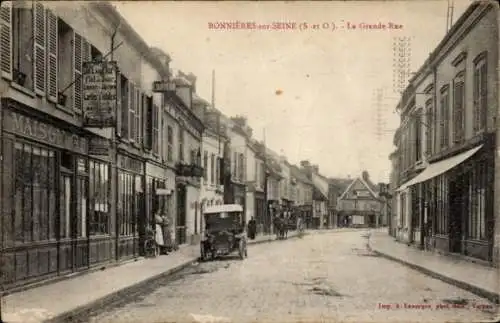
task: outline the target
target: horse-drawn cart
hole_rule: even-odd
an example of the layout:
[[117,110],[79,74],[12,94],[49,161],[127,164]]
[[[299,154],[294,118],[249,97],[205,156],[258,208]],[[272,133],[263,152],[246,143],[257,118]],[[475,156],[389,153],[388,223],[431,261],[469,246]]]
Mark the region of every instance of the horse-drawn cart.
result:
[[227,204],[208,207],[204,212],[205,230],[200,246],[200,257],[202,261],[210,259],[214,259],[219,256],[225,256],[237,251],[239,256],[243,260],[247,255],[247,242],[246,238],[245,225],[242,218],[243,209],[241,205],[233,204]]

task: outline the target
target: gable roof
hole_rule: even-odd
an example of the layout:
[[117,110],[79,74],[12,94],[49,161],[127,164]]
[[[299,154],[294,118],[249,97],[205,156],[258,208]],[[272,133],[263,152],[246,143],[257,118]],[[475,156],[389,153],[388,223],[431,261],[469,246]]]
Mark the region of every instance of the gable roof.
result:
[[305,174],[295,165],[291,165],[290,168],[291,173],[293,177],[294,177],[299,181],[303,183],[313,185],[313,182],[307,178],[306,174]]
[[338,188],[339,190],[343,192],[350,184],[352,181],[352,179],[336,178],[329,178],[329,184],[334,186]]
[[345,197],[345,196],[351,189],[357,181],[361,182],[368,190],[371,194],[372,194],[373,198],[378,199],[378,195],[370,186],[367,182],[360,177],[358,177],[354,179],[342,194],[339,198],[340,199],[346,198]]

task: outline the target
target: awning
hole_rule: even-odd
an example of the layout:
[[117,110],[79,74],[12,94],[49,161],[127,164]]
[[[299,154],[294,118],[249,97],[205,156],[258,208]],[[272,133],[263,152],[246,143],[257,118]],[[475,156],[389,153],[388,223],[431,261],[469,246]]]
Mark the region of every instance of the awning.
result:
[[457,155],[441,161],[428,165],[426,169],[412,179],[400,186],[396,191],[401,191],[411,186],[425,181],[433,178],[440,175],[457,166],[471,157],[478,151],[482,148],[483,144],[474,148]]

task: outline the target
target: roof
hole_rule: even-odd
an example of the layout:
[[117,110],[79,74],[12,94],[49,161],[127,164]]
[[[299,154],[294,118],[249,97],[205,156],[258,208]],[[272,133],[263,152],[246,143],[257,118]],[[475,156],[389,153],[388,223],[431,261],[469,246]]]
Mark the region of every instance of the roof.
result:
[[295,165],[290,165],[290,167],[291,175],[297,179],[297,181],[299,181],[306,184],[313,185],[313,182]]
[[373,190],[367,182],[360,177],[356,177],[358,178],[353,179],[349,186],[347,187],[339,198],[339,199],[343,199],[347,193],[348,192],[349,192],[356,182],[359,181],[364,185],[373,196],[374,198],[378,198],[378,194]]
[[204,214],[209,214],[225,212],[243,212],[243,208],[241,205],[237,204],[225,204],[221,205],[218,205],[205,207]]
[[342,191],[343,191],[349,186],[352,181],[352,179],[333,178],[329,178],[329,184],[333,185]]

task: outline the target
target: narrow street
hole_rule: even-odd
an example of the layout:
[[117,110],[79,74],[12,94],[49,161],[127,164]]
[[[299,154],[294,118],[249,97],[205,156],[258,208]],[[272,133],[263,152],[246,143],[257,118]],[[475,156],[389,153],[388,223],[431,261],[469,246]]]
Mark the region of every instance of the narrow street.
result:
[[351,321],[396,321],[403,322],[456,321],[467,322],[493,320],[496,307],[489,302],[470,293],[375,255],[365,250],[365,240],[362,236],[363,231],[330,233],[313,233],[303,238],[252,246],[249,250],[249,258],[241,261],[236,258],[197,264],[156,285],[142,291],[142,295],[131,295],[113,306],[101,309],[89,318],[87,322],[246,322]]

